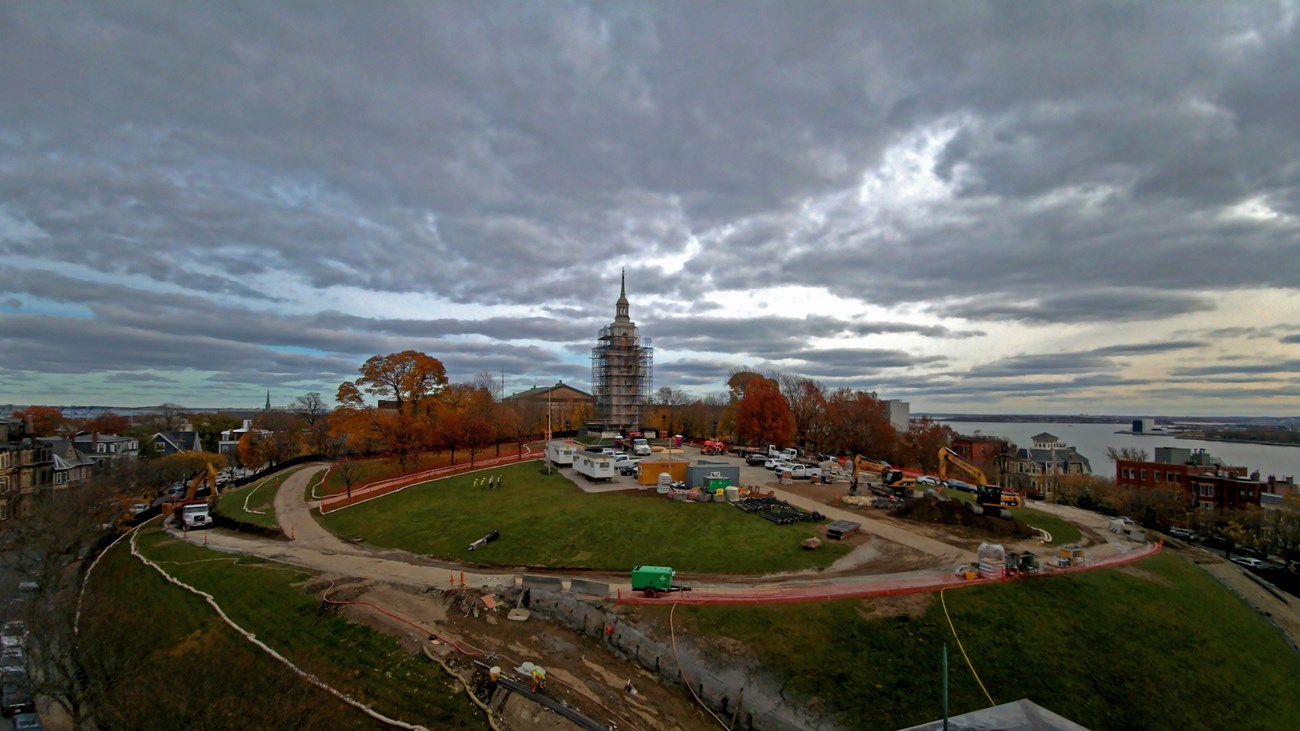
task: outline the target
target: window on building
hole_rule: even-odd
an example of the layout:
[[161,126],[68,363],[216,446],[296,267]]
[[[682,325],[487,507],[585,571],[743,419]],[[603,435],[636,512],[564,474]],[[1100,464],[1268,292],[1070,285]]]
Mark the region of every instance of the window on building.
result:
[[1153,474],[1155,482],[1163,482],[1163,472],[1156,470]]
[[1143,469],[1140,472],[1142,481],[1146,481],[1147,477],[1147,470]]
[[9,492],[9,478],[5,477],[0,477],[0,494],[3,494]]
[[9,506],[7,501],[0,501],[0,520],[6,520],[10,517]]

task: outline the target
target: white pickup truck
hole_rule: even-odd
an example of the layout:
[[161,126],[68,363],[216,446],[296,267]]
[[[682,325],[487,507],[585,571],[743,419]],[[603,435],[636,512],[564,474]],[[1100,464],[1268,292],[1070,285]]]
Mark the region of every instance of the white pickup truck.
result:
[[642,460],[638,457],[634,457],[626,454],[621,454],[614,457],[613,462],[613,466],[616,472],[622,475],[628,475],[635,474],[635,470]]
[[821,467],[812,466],[799,463],[789,463],[788,470],[791,474],[791,478],[802,479],[806,479],[821,478],[823,474]]

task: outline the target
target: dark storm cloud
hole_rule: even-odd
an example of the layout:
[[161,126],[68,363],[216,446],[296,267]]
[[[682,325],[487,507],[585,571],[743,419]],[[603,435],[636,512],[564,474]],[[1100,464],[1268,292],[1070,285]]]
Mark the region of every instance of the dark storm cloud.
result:
[[[12,369],[187,369],[206,361],[227,375],[309,379],[375,353],[414,348],[433,352],[469,374],[485,369],[577,375],[584,369],[556,354],[578,353],[609,315],[623,265],[641,331],[673,354],[718,353],[758,364],[788,358],[816,338],[930,338],[977,338],[993,322],[1125,324],[1211,311],[1224,290],[1300,287],[1300,73],[1300,29],[1293,4],[1201,2],[1124,4],[916,3],[593,4],[433,3],[382,6],[298,4],[8,3],[0,11],[0,264],[49,268],[60,274],[0,276],[7,309],[40,308],[44,300],[85,306],[91,324],[48,314],[46,343],[25,330],[33,320],[4,320],[30,364],[0,354]],[[728,318],[710,296],[776,285],[822,288],[851,302],[969,322],[969,327],[864,320],[840,312],[806,318]],[[340,314],[332,287],[439,298],[462,305],[517,305],[556,317],[426,314],[423,320]],[[1232,337],[1227,333],[1081,353],[1080,372],[1114,367],[1109,358],[1196,350],[1191,338]],[[1029,373],[1034,361],[1004,361],[989,372]],[[99,341],[111,333],[142,353],[115,352]],[[853,364],[825,362],[824,375],[839,379]],[[76,353],[82,336],[103,362]],[[464,341],[507,341],[478,352]],[[1045,373],[1067,370],[1044,355]],[[780,314],[785,303],[750,301]]]
[[107,375],[104,380],[109,383],[137,383],[160,384],[176,384],[176,380],[159,374],[143,372],[115,372]]
[[1061,322],[1072,323],[1098,321],[1134,321],[1166,318],[1189,313],[1214,309],[1214,300],[1200,295],[1132,290],[1103,290],[1059,295],[1045,295],[1038,300],[1027,301],[1009,295],[975,302],[943,303],[932,308],[941,315],[977,320],[1013,320],[1033,322]]
[[1124,344],[1102,347],[1088,351],[1096,355],[1142,355],[1153,354],[1204,347],[1207,343],[1203,341],[1189,340],[1176,340],[1159,342]]
[[805,344],[811,338],[832,338],[885,334],[914,333],[931,337],[945,337],[952,332],[946,327],[893,322],[855,322],[830,316],[811,316],[800,318],[772,316],[743,318],[697,317],[650,319],[644,324],[644,332],[653,334],[656,345],[677,350],[701,351],[723,353],[745,353],[775,359],[798,356],[784,355]]
[[1209,376],[1239,374],[1253,374],[1263,376],[1293,376],[1300,371],[1300,358],[1272,363],[1259,363],[1251,364],[1233,363],[1218,365],[1190,366],[1177,367],[1172,370],[1172,375],[1179,376]]

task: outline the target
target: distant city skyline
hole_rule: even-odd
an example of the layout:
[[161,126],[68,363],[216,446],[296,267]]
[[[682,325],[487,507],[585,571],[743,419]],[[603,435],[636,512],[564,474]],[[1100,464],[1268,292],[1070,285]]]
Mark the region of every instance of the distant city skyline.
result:
[[633,320],[655,346],[654,383],[700,395],[722,391],[730,368],[782,371],[911,402],[913,413],[1281,415],[1300,414],[1300,32],[1297,3],[998,4],[994,3],[503,3],[380,5],[175,6],[158,2],[8,3],[0,10],[0,399],[17,403],[259,408],[269,387],[276,406],[314,390],[329,399],[369,356],[413,349],[441,358],[455,382],[504,372],[507,394],[561,379],[589,392],[595,334],[608,322],[624,266]]

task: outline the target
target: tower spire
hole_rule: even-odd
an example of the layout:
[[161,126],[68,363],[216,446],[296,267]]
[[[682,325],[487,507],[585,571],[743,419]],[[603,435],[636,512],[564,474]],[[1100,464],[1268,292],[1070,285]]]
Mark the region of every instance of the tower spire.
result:
[[265,404],[264,409],[266,411],[270,411],[271,407],[269,388],[267,392]]
[[616,303],[616,322],[623,322],[629,320],[629,303],[626,296],[625,275],[625,268],[621,273],[620,277],[621,281],[620,292],[620,296]]

